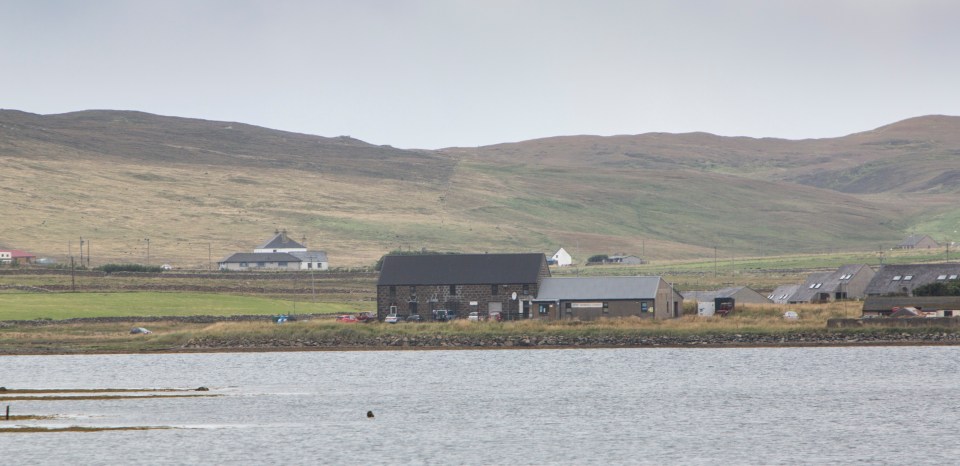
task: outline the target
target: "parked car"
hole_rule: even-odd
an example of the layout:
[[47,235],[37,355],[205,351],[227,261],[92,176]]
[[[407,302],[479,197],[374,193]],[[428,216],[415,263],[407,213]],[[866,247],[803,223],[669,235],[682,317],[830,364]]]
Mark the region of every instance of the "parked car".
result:
[[358,318],[352,315],[340,315],[336,317],[336,321],[340,322],[349,323],[357,323],[359,322]]
[[361,322],[365,323],[376,322],[377,318],[376,314],[371,312],[361,312],[356,315],[356,319]]
[[405,320],[407,322],[412,322],[417,323],[422,322],[422,318],[420,315],[416,314],[412,314],[408,316],[407,316]]
[[480,316],[478,312],[470,312],[467,318],[468,321],[478,321],[482,320],[482,316]]
[[451,319],[450,311],[446,310],[433,310],[433,316],[435,321],[443,322],[447,321]]
[[395,313],[391,313],[386,316],[384,322],[387,323],[398,323],[400,320],[399,316]]

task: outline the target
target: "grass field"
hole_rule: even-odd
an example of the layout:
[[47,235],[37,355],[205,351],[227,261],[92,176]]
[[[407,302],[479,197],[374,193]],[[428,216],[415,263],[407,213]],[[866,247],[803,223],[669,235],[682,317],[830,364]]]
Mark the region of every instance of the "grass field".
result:
[[118,316],[129,317],[155,316],[226,315],[328,314],[356,312],[356,307],[341,303],[301,302],[250,296],[196,293],[118,292],[114,293],[0,293],[0,320],[62,319]]

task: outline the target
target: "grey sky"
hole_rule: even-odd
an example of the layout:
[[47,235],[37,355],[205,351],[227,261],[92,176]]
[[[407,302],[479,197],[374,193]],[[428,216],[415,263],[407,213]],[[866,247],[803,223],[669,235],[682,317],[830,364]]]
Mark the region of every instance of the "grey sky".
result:
[[403,1],[165,0],[89,1],[0,0],[0,107],[45,114],[91,109],[139,110],[157,114],[240,122],[324,136],[348,135],[373,143],[414,149],[482,145],[561,135],[704,131],[731,136],[803,138],[840,136],[927,113],[960,115],[960,27],[960,2],[929,0],[545,1],[439,0]]

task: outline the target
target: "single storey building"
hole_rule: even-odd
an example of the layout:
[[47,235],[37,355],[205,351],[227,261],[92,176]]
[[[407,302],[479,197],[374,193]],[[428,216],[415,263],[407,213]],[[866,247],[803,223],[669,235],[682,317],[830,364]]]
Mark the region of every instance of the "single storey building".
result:
[[611,318],[635,316],[643,318],[664,319],[680,317],[683,297],[669,284],[658,276],[631,276],[629,277],[588,277],[544,278],[541,284],[539,292],[533,300],[534,313],[542,318],[552,320],[594,320],[602,318]]

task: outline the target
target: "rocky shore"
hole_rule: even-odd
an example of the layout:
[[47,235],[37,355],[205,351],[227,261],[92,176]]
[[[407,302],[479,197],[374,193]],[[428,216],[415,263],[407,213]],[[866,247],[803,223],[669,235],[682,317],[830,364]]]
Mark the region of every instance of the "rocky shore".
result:
[[668,336],[555,336],[548,335],[532,336],[523,335],[496,337],[447,336],[441,335],[419,336],[380,336],[363,338],[353,337],[348,338],[336,337],[321,340],[305,338],[284,339],[268,338],[253,338],[225,339],[209,336],[195,338],[183,345],[182,350],[266,350],[329,349],[334,350],[367,349],[482,349],[511,348],[596,348],[685,347],[738,347],[898,345],[960,345],[960,334],[932,331],[928,333],[909,332],[878,334],[857,334],[826,332],[820,333],[816,332],[781,335],[731,334]]

